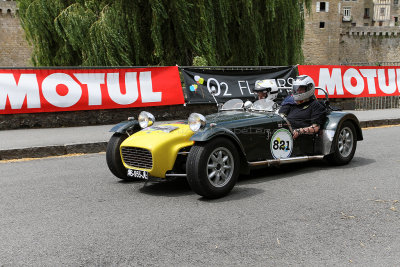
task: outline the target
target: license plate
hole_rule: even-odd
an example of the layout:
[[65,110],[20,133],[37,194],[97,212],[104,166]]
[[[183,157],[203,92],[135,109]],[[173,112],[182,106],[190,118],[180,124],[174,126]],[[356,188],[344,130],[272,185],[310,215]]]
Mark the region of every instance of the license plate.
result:
[[148,172],[139,170],[128,169],[127,174],[128,177],[136,178],[139,179],[148,180]]

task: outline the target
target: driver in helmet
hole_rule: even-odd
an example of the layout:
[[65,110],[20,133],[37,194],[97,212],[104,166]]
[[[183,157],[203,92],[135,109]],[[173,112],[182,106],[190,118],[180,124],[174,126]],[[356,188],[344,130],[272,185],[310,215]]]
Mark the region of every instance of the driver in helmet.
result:
[[313,79],[306,75],[300,75],[294,80],[292,92],[293,98],[295,103],[286,104],[281,106],[279,112],[287,117],[293,129],[293,138],[295,139],[301,135],[311,135],[317,133],[320,129],[320,127],[323,122],[326,115],[326,110],[324,106],[317,101],[314,94],[315,86]]
[[257,95],[258,99],[265,99],[273,101],[276,99],[279,91],[277,86],[275,80],[271,79],[268,79],[264,80],[260,80],[256,81],[254,90],[253,90]]

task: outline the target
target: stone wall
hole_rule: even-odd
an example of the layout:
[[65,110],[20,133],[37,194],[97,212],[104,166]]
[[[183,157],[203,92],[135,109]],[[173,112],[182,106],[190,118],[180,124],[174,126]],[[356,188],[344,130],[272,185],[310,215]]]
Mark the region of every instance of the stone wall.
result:
[[0,0],[0,67],[22,67],[31,66],[30,60],[31,56],[32,49],[28,43],[25,38],[25,34],[21,26],[17,13],[18,13],[17,7],[15,1],[4,1]]
[[363,62],[400,62],[400,34],[394,35],[393,34],[389,35],[364,35],[346,34],[341,37],[340,49],[342,52],[340,58],[340,63],[344,64],[348,63]]
[[103,110],[74,111],[62,112],[42,113],[20,114],[12,114],[0,115],[0,130],[27,128],[45,128],[66,127],[81,126],[100,125],[115,124],[125,120],[129,117],[133,117],[137,118],[140,112],[144,110],[150,112],[155,116],[156,120],[175,120],[182,119],[187,120],[188,116],[193,112],[197,112],[206,115],[217,111],[216,104],[191,104],[193,105],[160,106],[156,107],[138,108],[115,109]]

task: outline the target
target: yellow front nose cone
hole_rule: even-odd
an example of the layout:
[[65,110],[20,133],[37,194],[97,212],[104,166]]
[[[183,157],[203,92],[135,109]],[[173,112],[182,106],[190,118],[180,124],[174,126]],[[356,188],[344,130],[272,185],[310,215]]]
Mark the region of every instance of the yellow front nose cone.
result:
[[[165,173],[173,168],[177,155],[180,149],[188,146],[192,146],[195,142],[188,139],[195,133],[190,130],[189,126],[185,124],[165,124],[146,128],[128,137],[121,145],[121,149],[124,147],[134,147],[143,149],[149,151],[151,154],[152,163],[147,162],[145,168],[141,167],[127,165],[123,157],[123,163],[126,168],[143,170],[148,171],[151,176],[165,178]],[[167,126],[178,127],[170,132],[163,130],[159,130],[164,126]],[[138,158],[137,159],[139,162],[142,156],[144,161],[150,161],[149,157],[144,157],[139,153],[136,155],[130,155]]]

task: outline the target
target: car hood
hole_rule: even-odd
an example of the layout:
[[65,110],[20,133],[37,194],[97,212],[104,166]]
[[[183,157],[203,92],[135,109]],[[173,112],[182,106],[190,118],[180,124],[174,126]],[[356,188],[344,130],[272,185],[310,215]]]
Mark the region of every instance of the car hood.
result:
[[206,116],[207,124],[215,123],[221,126],[229,127],[229,125],[233,125],[242,124],[248,122],[255,122],[259,120],[265,122],[269,120],[274,121],[280,116],[272,112],[264,113],[241,111],[223,111],[218,113],[217,113]]

